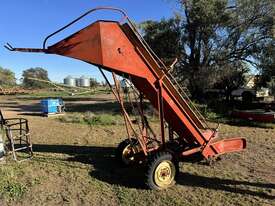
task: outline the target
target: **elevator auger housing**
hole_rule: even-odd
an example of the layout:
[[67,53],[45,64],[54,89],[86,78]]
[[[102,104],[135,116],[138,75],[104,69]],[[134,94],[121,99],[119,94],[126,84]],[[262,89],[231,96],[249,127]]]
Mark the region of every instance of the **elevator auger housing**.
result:
[[[116,156],[122,163],[130,165],[136,161],[142,161],[146,163],[148,167],[146,174],[146,184],[153,189],[162,189],[173,185],[178,169],[178,161],[196,153],[208,160],[216,157],[221,154],[243,150],[246,146],[246,141],[242,138],[233,138],[221,140],[217,140],[218,129],[213,129],[208,126],[206,122],[185,93],[179,86],[169,71],[173,66],[167,67],[163,63],[151,49],[139,33],[124,11],[120,9],[108,7],[99,7],[89,11],[62,28],[45,38],[42,49],[22,48],[13,48],[9,43],[5,47],[11,51],[34,52],[43,52],[49,54],[56,54],[81,60],[90,64],[97,66],[104,77],[109,84],[111,86],[103,70],[112,72],[115,84],[112,88],[114,94],[121,106],[122,113],[124,117],[128,139],[120,143],[116,152]],[[47,45],[48,39],[67,28],[89,14],[98,10],[109,10],[121,13],[123,18],[120,22],[114,21],[99,20],[93,23],[59,42],[50,46]],[[132,121],[124,106],[122,95],[120,91],[116,75],[120,75],[128,78],[132,83],[136,89],[133,93],[140,117],[138,128],[133,125]],[[143,111],[143,98],[148,99],[153,106],[158,110],[160,122],[160,135],[156,135],[150,126]]]

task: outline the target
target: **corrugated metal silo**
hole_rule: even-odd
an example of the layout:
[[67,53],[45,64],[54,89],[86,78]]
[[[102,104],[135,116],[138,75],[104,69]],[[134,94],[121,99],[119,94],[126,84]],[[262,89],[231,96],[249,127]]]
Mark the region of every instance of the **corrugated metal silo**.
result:
[[80,78],[76,78],[76,85],[77,87],[81,87],[80,80]]
[[85,76],[81,76],[80,79],[80,86],[83,87],[90,87],[90,78],[89,78]]
[[71,76],[67,76],[64,80],[64,84],[70,86],[75,87],[76,85],[76,79]]

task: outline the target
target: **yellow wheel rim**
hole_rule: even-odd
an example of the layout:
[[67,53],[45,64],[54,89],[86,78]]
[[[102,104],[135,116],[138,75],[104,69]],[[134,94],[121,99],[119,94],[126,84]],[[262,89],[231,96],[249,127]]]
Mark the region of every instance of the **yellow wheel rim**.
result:
[[134,158],[132,149],[131,145],[127,145],[129,146],[126,146],[122,152],[122,160],[125,164],[129,164],[134,161]]
[[174,165],[171,161],[167,160],[165,160],[160,163],[155,170],[154,176],[154,180],[157,186],[161,188],[166,188],[173,184],[175,176],[176,170]]

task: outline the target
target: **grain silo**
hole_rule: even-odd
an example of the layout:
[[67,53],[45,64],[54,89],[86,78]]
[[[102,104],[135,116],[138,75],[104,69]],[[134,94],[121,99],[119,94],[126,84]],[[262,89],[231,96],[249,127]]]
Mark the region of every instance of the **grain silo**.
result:
[[89,78],[85,76],[81,76],[80,79],[80,86],[83,87],[90,87],[90,78]]
[[76,86],[76,79],[71,76],[67,76],[64,80],[64,84],[69,86],[74,87]]
[[76,78],[76,86],[79,87],[81,86],[80,82],[80,78]]

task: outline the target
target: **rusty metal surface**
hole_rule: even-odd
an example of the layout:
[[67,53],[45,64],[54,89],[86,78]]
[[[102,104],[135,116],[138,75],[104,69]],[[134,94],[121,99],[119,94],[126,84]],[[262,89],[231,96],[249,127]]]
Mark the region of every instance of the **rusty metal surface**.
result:
[[[35,51],[56,54],[73,58],[98,66],[104,69],[120,75],[125,74],[130,77],[135,87],[145,95],[156,109],[161,112],[160,119],[164,118],[171,128],[181,138],[190,145],[195,144],[202,149],[203,156],[207,158],[220,153],[236,151],[245,148],[245,139],[238,139],[226,140],[213,143],[210,141],[216,131],[210,130],[205,133],[206,128],[197,115],[190,107],[188,101],[182,97],[182,96],[172,83],[167,75],[167,69],[166,67],[137,32],[133,25],[125,13],[117,8],[113,10],[121,12],[128,23],[121,24],[120,22],[108,21],[98,21],[61,41],[47,48],[46,43],[49,38],[65,29],[80,19],[98,9],[94,9],[87,12],[83,15],[59,30],[48,36],[43,43],[43,49],[17,49],[7,44],[7,49],[14,51],[27,51],[31,52]],[[161,122],[162,143],[164,144],[163,120]],[[141,147],[145,147],[144,143],[141,142]],[[98,8],[102,10],[107,8]]]
[[[125,33],[121,26],[118,22],[106,21],[98,21],[77,33],[54,45],[47,49],[52,53],[56,53],[61,55],[79,59],[92,64],[99,65],[106,69],[117,73],[130,75],[134,85],[150,100],[154,107],[164,114],[165,119],[177,134],[191,143],[196,142],[203,146],[209,139],[202,131],[203,127],[199,120],[190,109],[187,102],[184,101],[179,95],[166,77],[163,78],[163,82],[160,86],[162,92],[161,96],[163,100],[163,113],[160,109],[157,85],[164,73],[159,66],[150,56],[145,49],[142,50],[141,44],[135,43],[139,40],[132,41],[136,37],[129,32]],[[203,154],[207,157],[211,153],[216,153],[214,147],[208,147]],[[231,141],[226,144],[235,144]],[[163,129],[162,130],[161,134],[164,134]]]
[[[128,36],[123,31],[117,22],[98,21],[73,35],[48,48],[49,53],[53,53],[78,59],[88,62],[95,65],[101,65],[106,69],[121,74],[131,75],[134,85],[145,94],[145,95],[153,104],[158,109],[157,98],[157,91],[155,84],[163,73],[158,67],[154,68],[150,70],[137,51],[137,45],[133,45]],[[175,131],[182,136],[183,127],[187,127],[194,138],[188,141],[197,141],[201,144],[203,144],[205,140],[199,129],[201,126],[200,121],[194,116],[190,116],[193,114],[187,106],[187,103],[177,96],[176,92],[166,79],[164,79],[163,88],[164,110],[165,120],[170,123]]]
[[98,65],[102,65],[101,43],[100,32],[100,23],[96,22],[91,25],[75,34],[57,43],[52,46],[48,47],[48,53],[59,54],[57,55],[65,56],[77,59],[82,60],[86,62]]
[[240,151],[246,148],[246,140],[243,138],[232,138],[230,139],[226,139],[214,142],[209,144],[203,149],[202,154],[204,156],[208,158],[227,153]]

